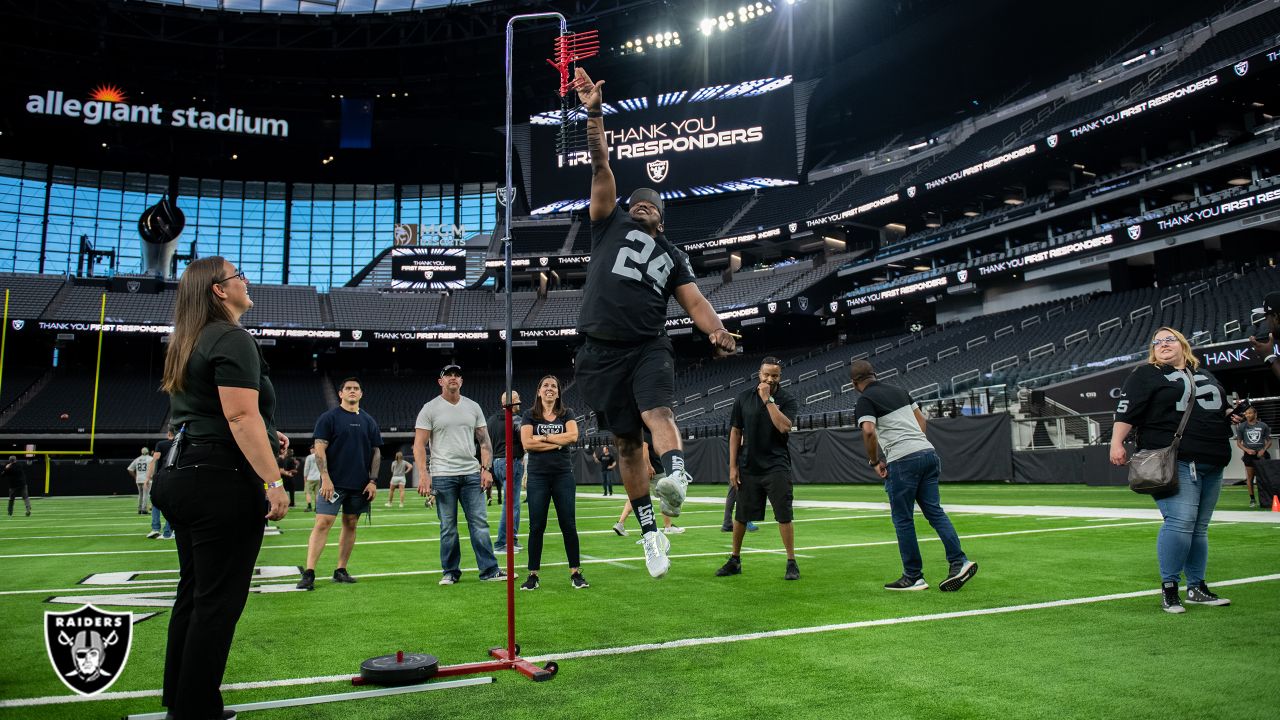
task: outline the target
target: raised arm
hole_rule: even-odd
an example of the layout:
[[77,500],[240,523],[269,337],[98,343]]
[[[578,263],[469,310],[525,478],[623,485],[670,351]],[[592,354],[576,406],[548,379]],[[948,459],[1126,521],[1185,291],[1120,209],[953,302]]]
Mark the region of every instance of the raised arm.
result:
[[589,217],[593,221],[605,220],[613,211],[617,199],[616,182],[608,161],[608,144],[604,129],[602,113],[602,87],[605,81],[593,82],[582,67],[576,69],[574,85],[580,101],[589,115],[586,122],[588,148],[592,171]]

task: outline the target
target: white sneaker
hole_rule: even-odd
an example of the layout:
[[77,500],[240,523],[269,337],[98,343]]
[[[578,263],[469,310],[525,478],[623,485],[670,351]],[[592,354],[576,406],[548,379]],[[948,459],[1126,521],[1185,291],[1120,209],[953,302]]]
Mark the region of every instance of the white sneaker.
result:
[[643,534],[641,542],[644,549],[646,565],[650,575],[654,578],[661,578],[665,576],[670,566],[670,561],[667,555],[670,547],[670,542],[665,535],[657,532],[649,532]]
[[686,471],[682,470],[669,475],[660,477],[654,488],[654,492],[660,500],[660,511],[665,515],[676,517],[681,514],[681,508],[687,493],[687,487],[692,479]]
[[666,534],[681,534],[685,532],[684,528],[677,526],[673,525],[665,529]]
[[458,582],[458,578],[457,578],[451,574],[444,574],[438,583],[440,585],[444,586],[456,584]]
[[150,531],[145,537],[148,539],[155,539],[160,537],[161,533],[155,530]]
[[392,502],[389,501],[384,504],[384,507],[391,508],[392,506]]
[[616,522],[612,527],[613,531],[619,536],[626,536],[628,532],[623,522]]

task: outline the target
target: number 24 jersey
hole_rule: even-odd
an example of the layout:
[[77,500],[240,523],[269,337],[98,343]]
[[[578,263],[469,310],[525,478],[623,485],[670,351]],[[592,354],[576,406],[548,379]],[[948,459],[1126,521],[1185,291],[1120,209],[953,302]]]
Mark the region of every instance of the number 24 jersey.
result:
[[641,340],[664,334],[668,301],[677,287],[695,280],[687,255],[674,246],[662,235],[652,236],[626,212],[616,205],[613,212],[603,220],[592,223],[592,242],[591,259],[577,329],[580,334],[615,341]]

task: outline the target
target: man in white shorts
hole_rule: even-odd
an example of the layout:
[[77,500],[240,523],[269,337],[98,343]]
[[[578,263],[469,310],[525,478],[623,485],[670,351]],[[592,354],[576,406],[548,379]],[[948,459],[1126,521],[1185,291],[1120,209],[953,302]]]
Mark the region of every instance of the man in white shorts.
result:
[[152,461],[152,455],[147,447],[142,447],[140,456],[131,461],[127,469],[133,477],[138,491],[138,514],[148,514],[150,510],[147,486],[148,471]]

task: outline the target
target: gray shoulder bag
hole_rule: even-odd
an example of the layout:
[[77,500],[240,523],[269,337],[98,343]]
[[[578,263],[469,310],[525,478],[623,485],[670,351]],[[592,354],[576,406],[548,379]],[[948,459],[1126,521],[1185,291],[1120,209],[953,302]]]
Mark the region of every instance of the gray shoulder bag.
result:
[[1170,446],[1164,448],[1139,450],[1130,457],[1128,479],[1130,490],[1141,494],[1169,496],[1178,493],[1177,453],[1180,442],[1196,401],[1193,378],[1188,378],[1191,391],[1184,414]]

